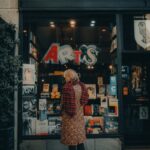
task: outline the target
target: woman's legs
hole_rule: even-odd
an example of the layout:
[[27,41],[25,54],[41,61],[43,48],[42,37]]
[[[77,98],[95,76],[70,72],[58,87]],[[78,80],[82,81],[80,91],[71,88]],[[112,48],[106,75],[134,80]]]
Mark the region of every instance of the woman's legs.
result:
[[84,144],[82,143],[77,145],[77,150],[85,150]]
[[69,150],[76,150],[76,146],[69,146]]

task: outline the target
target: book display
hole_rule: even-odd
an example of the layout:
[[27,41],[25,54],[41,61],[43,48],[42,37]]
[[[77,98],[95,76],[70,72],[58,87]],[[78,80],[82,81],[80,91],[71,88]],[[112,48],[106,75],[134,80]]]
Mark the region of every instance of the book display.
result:
[[[61,99],[62,89],[65,83],[64,72],[67,69],[72,69],[76,71],[80,79],[85,85],[88,91],[89,99],[88,103],[83,107],[85,124],[85,128],[87,136],[97,136],[113,134],[119,135],[118,129],[119,105],[117,83],[117,67],[116,63],[111,56],[113,51],[115,54],[117,47],[117,35],[114,17],[110,16],[105,26],[99,22],[94,25],[101,24],[95,27],[89,27],[85,26],[83,20],[78,19],[84,24],[79,24],[78,30],[68,27],[68,20],[58,21],[58,31],[56,36],[54,30],[45,27],[45,31],[43,32],[41,27],[37,27],[37,30],[30,31],[29,38],[30,41],[29,48],[30,58],[24,61],[29,63],[23,64],[23,74],[22,97],[23,101],[22,106],[22,118],[24,126],[23,136],[46,136],[54,138],[60,136],[61,126]],[[44,38],[48,40],[43,40],[42,36],[49,36]],[[28,126],[30,130],[27,130]],[[48,34],[46,34],[46,29]]]
[[[149,128],[150,124],[150,35],[146,33],[150,33],[150,14],[144,12],[142,6],[148,7],[149,3],[139,2],[135,8],[135,12],[131,10],[131,6],[125,8],[128,13],[126,13],[120,9],[114,13],[106,13],[99,11],[97,6],[97,11],[84,11],[83,13],[75,11],[68,7],[69,11],[62,11],[61,13],[54,11],[50,12],[40,13],[36,16],[36,12],[31,14],[25,11],[23,18],[23,25],[21,34],[23,38],[20,47],[23,58],[22,75],[22,88],[19,88],[19,94],[18,105],[22,110],[19,117],[21,121],[20,126],[23,139],[55,139],[60,138],[62,119],[61,117],[62,109],[61,101],[62,97],[62,90],[65,83],[64,75],[64,71],[68,69],[72,69],[76,71],[80,78],[81,82],[85,83],[89,96],[89,102],[84,106],[83,110],[85,125],[85,130],[88,138],[118,138],[121,140],[122,145],[129,143],[135,143],[140,145],[140,143],[150,143],[150,132]],[[136,9],[141,7],[141,11],[137,12]]]
[[[64,80],[62,72],[66,69],[61,67],[62,69],[54,72],[46,73],[50,70],[45,70],[39,75],[38,82],[38,86],[35,91],[35,85],[23,85],[23,91],[22,96],[24,97],[23,102],[23,117],[24,119],[26,114],[26,121],[24,121],[24,124],[31,124],[25,126],[30,127],[29,131],[24,130],[24,135],[30,135],[51,136],[60,135],[61,125],[61,105],[60,107],[61,99],[61,93],[64,82]],[[91,70],[82,68],[77,72],[80,74],[80,78],[85,84],[88,90],[89,100],[88,104],[84,106],[85,126],[86,131],[87,135],[98,135],[105,134],[118,133],[118,103],[116,85],[116,75],[109,74],[107,78],[106,78],[95,69]],[[89,81],[89,72],[92,72],[95,77]],[[38,90],[38,93],[35,99],[30,99],[27,97],[33,97]],[[52,65],[51,63],[50,68],[55,67],[60,65]],[[39,66],[39,70],[43,69],[43,65]],[[56,74],[60,71],[61,74]],[[101,65],[101,71],[103,68]],[[72,67],[77,67],[76,65]]]

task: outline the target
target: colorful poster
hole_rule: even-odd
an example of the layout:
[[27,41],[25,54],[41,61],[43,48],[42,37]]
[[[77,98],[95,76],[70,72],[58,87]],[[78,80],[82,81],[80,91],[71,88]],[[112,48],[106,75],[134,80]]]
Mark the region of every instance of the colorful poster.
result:
[[53,84],[52,86],[51,99],[59,99],[60,98],[60,94],[58,84]]
[[87,88],[89,96],[89,99],[96,99],[96,84],[85,84]]
[[108,110],[109,116],[118,116],[118,99],[114,97],[110,97],[112,96],[108,97],[109,101]]
[[48,93],[49,92],[49,88],[50,88],[48,83],[44,83],[43,86],[43,91],[44,93]]
[[105,119],[105,132],[108,133],[117,133],[118,131],[118,117],[109,116],[105,116],[104,121]]
[[103,117],[99,117],[85,116],[85,120],[86,132],[88,134],[99,134],[103,132],[104,126],[104,121]]

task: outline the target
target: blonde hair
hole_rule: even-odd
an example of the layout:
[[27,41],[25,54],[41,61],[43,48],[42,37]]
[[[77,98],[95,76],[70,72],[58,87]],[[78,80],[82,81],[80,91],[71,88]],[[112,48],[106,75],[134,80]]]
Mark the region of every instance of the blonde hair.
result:
[[72,69],[67,69],[64,73],[64,77],[68,77],[70,80],[71,81],[75,82],[73,81],[79,81],[79,77],[76,71]]

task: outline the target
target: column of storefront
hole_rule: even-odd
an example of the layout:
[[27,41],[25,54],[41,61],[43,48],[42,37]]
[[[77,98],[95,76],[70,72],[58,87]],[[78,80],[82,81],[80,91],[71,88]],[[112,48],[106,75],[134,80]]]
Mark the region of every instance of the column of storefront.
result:
[[[19,21],[18,4],[18,0],[0,0],[0,18],[4,20],[5,22],[15,25],[16,29],[16,35],[15,39],[17,43],[18,43],[19,40],[18,41]],[[18,138],[17,133],[18,135],[18,128],[17,130],[18,122],[18,94],[17,90],[15,90],[14,95],[14,150],[17,150]],[[18,55],[18,44],[17,44],[16,43],[15,53],[13,54]]]

